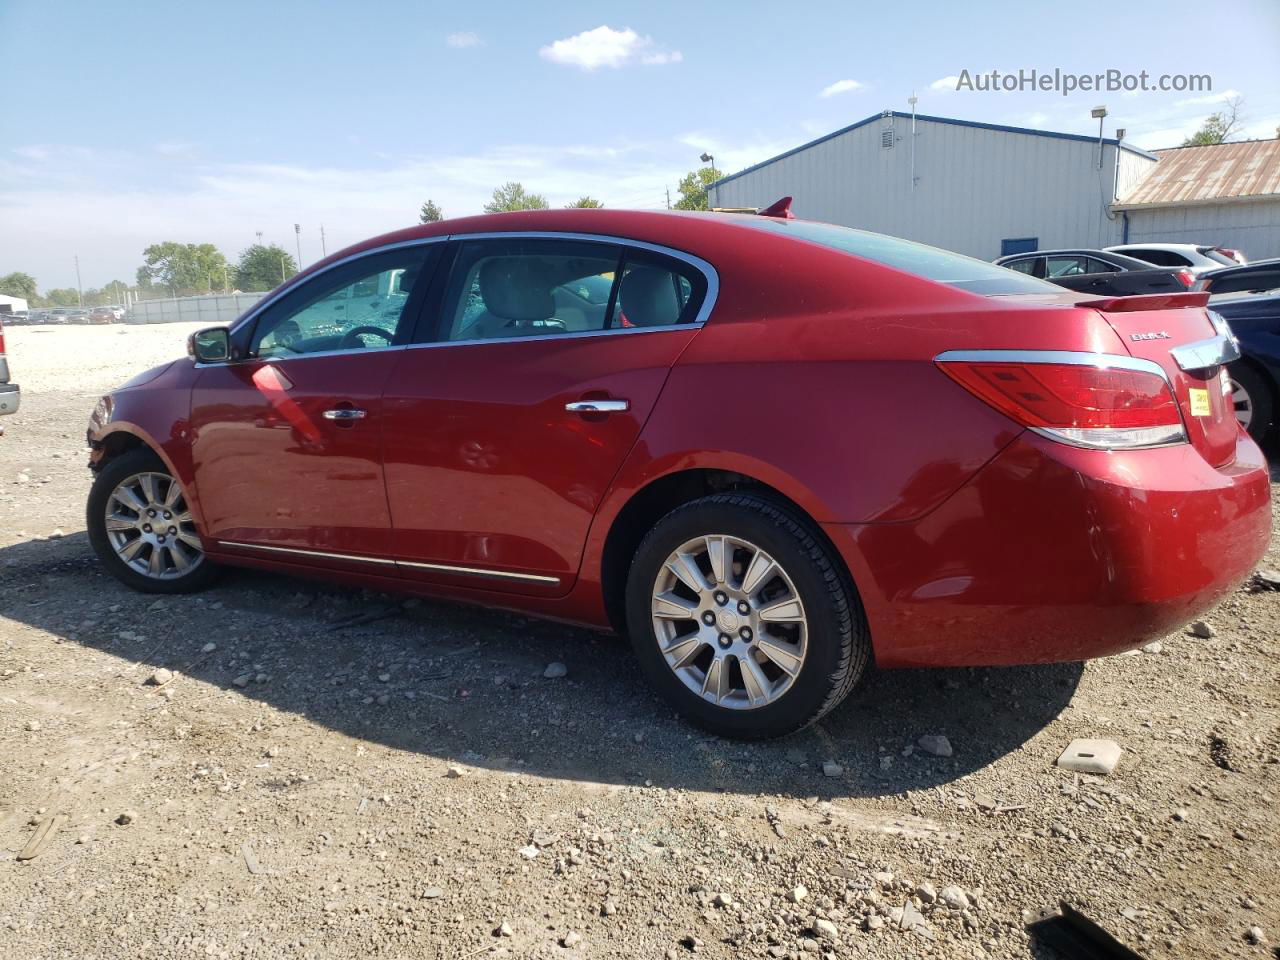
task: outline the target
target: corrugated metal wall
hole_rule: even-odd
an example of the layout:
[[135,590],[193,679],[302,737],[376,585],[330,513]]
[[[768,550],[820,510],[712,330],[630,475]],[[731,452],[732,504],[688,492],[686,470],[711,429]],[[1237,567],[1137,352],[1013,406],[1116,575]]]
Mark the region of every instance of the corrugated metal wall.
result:
[[1280,256],[1280,199],[1263,200],[1130,210],[1129,242],[1175,242],[1219,245],[1241,250],[1251,261]]
[[1000,256],[1002,238],[1038,237],[1040,248],[1101,246],[1121,242],[1121,219],[1107,215],[1118,173],[1127,180],[1153,161],[1122,150],[1121,170],[1117,171],[1114,145],[1106,145],[1100,170],[1097,143],[919,120],[915,138],[915,191],[911,183],[911,119],[894,117],[892,149],[881,147],[885,121],[874,121],[770,163],[719,186],[712,193],[712,205],[727,207],[764,206],[787,194],[793,196],[796,216],[833,222],[925,242],[987,260]]
[[233,294],[138,301],[126,312],[125,323],[203,322],[211,326],[230,323],[264,297],[266,293],[237,293]]

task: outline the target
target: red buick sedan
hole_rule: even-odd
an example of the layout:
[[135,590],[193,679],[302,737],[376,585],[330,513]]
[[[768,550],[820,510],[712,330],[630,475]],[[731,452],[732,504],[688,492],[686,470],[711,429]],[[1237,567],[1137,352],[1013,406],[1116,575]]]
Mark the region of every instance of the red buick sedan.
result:
[[629,636],[645,674],[678,709],[715,732],[744,738],[787,734],[819,718],[845,698],[872,658],[882,667],[1009,664],[1082,659],[1120,652],[1177,628],[1232,590],[1263,554],[1271,525],[1265,459],[1234,419],[1223,364],[1237,356],[1233,339],[1199,294],[1093,300],[1010,270],[887,236],[779,216],[564,210],[457,219],[388,234],[328,257],[274,292],[232,325],[194,334],[189,357],[146,372],[99,402],[89,432],[95,481],[88,502],[88,532],[105,566],[128,585],[147,592],[184,592],[204,585],[220,564],[274,569],[370,587],[446,596],[617,630]]

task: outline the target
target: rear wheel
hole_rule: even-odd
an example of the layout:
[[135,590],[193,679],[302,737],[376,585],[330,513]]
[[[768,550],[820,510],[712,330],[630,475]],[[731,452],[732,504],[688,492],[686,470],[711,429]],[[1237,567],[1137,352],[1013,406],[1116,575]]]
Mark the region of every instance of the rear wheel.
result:
[[1273,419],[1273,399],[1271,390],[1265,380],[1252,368],[1243,364],[1235,364],[1227,369],[1231,390],[1231,399],[1237,419],[1255,441],[1261,442],[1271,427]]
[[753,495],[734,494],[705,497],[678,508],[662,519],[639,546],[630,571],[627,589],[627,623],[633,646],[648,677],[673,706],[699,725],[725,736],[753,739],[786,735],[817,720],[844,699],[866,667],[870,651],[865,621],[854,590],[828,547],[806,522],[778,504]]
[[183,593],[203,588],[214,576],[214,566],[207,560],[181,487],[159,458],[147,449],[137,449],[109,461],[98,474],[89,495],[86,521],[91,544],[110,574],[136,590],[155,593]]

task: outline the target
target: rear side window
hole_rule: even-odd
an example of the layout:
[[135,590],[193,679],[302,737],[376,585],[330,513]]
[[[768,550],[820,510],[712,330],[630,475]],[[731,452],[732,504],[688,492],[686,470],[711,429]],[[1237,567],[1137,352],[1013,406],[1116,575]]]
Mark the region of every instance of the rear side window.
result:
[[733,219],[736,224],[821,245],[931,280],[983,295],[1060,292],[1050,284],[1030,276],[1023,275],[1000,266],[923,244],[875,233],[823,223],[756,216],[745,216]]
[[1202,247],[1197,248],[1198,252],[1207,258],[1227,266],[1233,266],[1238,263],[1233,258],[1222,252],[1218,247]]
[[1155,265],[1165,267],[1181,267],[1189,265],[1189,260],[1185,257],[1172,251],[1156,249],[1135,249],[1124,251],[1125,255],[1131,256]]
[[603,242],[513,237],[460,242],[442,305],[443,322],[439,340],[456,342],[579,334],[617,329],[673,326],[694,320],[706,292],[706,281],[701,272],[681,260],[658,253]]
[[1114,264],[1095,258],[1086,258],[1086,271],[1090,274],[1120,272],[1120,268]]
[[1059,278],[1084,275],[1088,272],[1086,268],[1086,258],[1078,256],[1052,256],[1046,258],[1046,277],[1053,278]]

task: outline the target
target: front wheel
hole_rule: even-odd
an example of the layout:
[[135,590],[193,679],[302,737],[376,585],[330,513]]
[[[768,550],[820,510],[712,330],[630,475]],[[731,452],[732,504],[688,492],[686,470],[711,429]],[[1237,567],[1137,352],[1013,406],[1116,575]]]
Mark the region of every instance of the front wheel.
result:
[[90,543],[108,571],[126,585],[143,592],[175,594],[202,589],[214,576],[214,567],[206,558],[180,484],[168,471],[162,461],[149,450],[139,448],[109,461],[96,476],[88,500],[86,520]]
[[720,735],[754,740],[785,735],[816,721],[842,701],[862,674],[870,657],[868,631],[855,591],[831,550],[807,523],[772,501],[748,493],[708,496],[681,506],[660,520],[637,549],[627,583],[627,622],[632,644],[646,674],[667,700],[692,721]]

